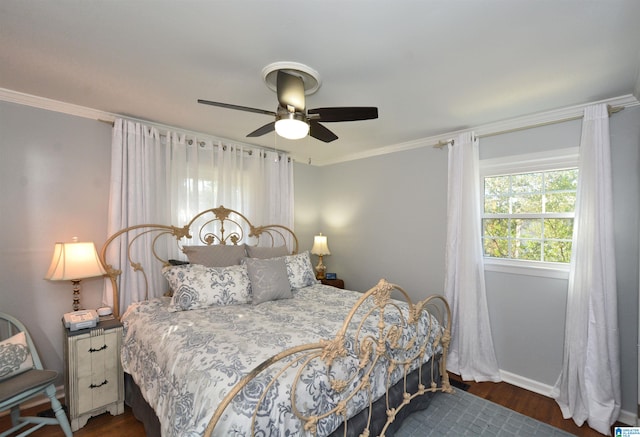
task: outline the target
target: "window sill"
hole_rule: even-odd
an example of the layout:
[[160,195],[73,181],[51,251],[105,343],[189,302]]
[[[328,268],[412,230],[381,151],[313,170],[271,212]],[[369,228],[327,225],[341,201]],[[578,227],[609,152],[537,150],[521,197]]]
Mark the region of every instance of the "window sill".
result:
[[513,274],[561,279],[569,279],[569,264],[547,263],[534,263],[525,261],[484,258],[484,265],[485,271],[489,271]]

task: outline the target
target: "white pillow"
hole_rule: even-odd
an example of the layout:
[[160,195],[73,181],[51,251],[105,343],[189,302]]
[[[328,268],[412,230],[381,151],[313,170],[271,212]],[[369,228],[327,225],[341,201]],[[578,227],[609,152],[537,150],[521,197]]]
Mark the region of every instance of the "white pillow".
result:
[[198,264],[187,264],[189,265],[171,266],[163,268],[162,273],[168,281],[173,291],[172,299],[168,311],[181,311],[218,306],[250,303],[250,283],[246,266],[240,265],[225,267],[208,267]]
[[313,267],[310,260],[309,251],[298,254],[285,256],[285,261],[287,268],[287,272],[290,284],[292,288],[303,288],[317,283]]
[[24,372],[34,367],[33,361],[26,340],[25,332],[21,332],[1,342],[0,343],[0,381]]

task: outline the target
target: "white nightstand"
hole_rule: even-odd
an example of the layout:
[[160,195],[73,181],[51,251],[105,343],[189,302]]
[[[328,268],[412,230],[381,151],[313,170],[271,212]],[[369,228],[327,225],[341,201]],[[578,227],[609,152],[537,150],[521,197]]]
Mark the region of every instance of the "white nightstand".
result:
[[107,412],[113,415],[123,414],[124,410],[124,377],[120,359],[120,353],[123,331],[122,324],[116,319],[100,321],[95,328],[71,331],[63,326],[65,342],[65,395],[72,431],[76,431],[87,423],[88,418]]

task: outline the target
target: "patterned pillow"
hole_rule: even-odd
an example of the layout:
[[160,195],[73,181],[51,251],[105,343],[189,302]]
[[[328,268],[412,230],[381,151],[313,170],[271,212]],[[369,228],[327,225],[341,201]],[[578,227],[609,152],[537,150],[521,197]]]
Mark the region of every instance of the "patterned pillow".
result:
[[317,283],[313,267],[310,259],[309,252],[305,250],[305,252],[298,254],[286,256],[285,259],[289,281],[292,288],[303,288]]
[[292,297],[291,288],[288,277],[286,264],[284,258],[279,258],[264,259],[252,258],[246,258],[242,261],[247,267],[248,272],[251,283],[252,299],[252,304],[258,304],[269,301],[283,299],[287,299]]
[[285,256],[289,254],[287,247],[283,245],[274,247],[263,247],[246,245],[247,256],[251,258],[267,259]]
[[34,367],[33,361],[26,340],[25,332],[21,332],[1,342],[0,343],[0,381],[11,377],[31,369]]
[[172,312],[219,306],[250,303],[250,283],[246,266],[242,265],[215,268],[196,264],[170,266],[163,268],[162,273],[168,281],[173,291],[173,296],[168,309]]
[[212,245],[208,246],[187,246],[183,247],[183,251],[187,256],[190,263],[203,265],[209,267],[225,267],[235,265],[239,265],[241,261],[246,255],[245,245]]

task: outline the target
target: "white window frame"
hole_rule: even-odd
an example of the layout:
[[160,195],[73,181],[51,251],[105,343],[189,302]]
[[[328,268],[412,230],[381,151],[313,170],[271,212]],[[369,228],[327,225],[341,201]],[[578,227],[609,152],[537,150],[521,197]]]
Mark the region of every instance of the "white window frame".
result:
[[[566,168],[578,167],[579,153],[579,147],[570,148],[558,149],[549,151],[480,160],[479,164],[480,186],[480,197],[481,205],[484,205],[484,177],[521,173],[548,171]],[[492,271],[524,275],[569,279],[569,263],[560,263],[484,257],[485,271]]]

